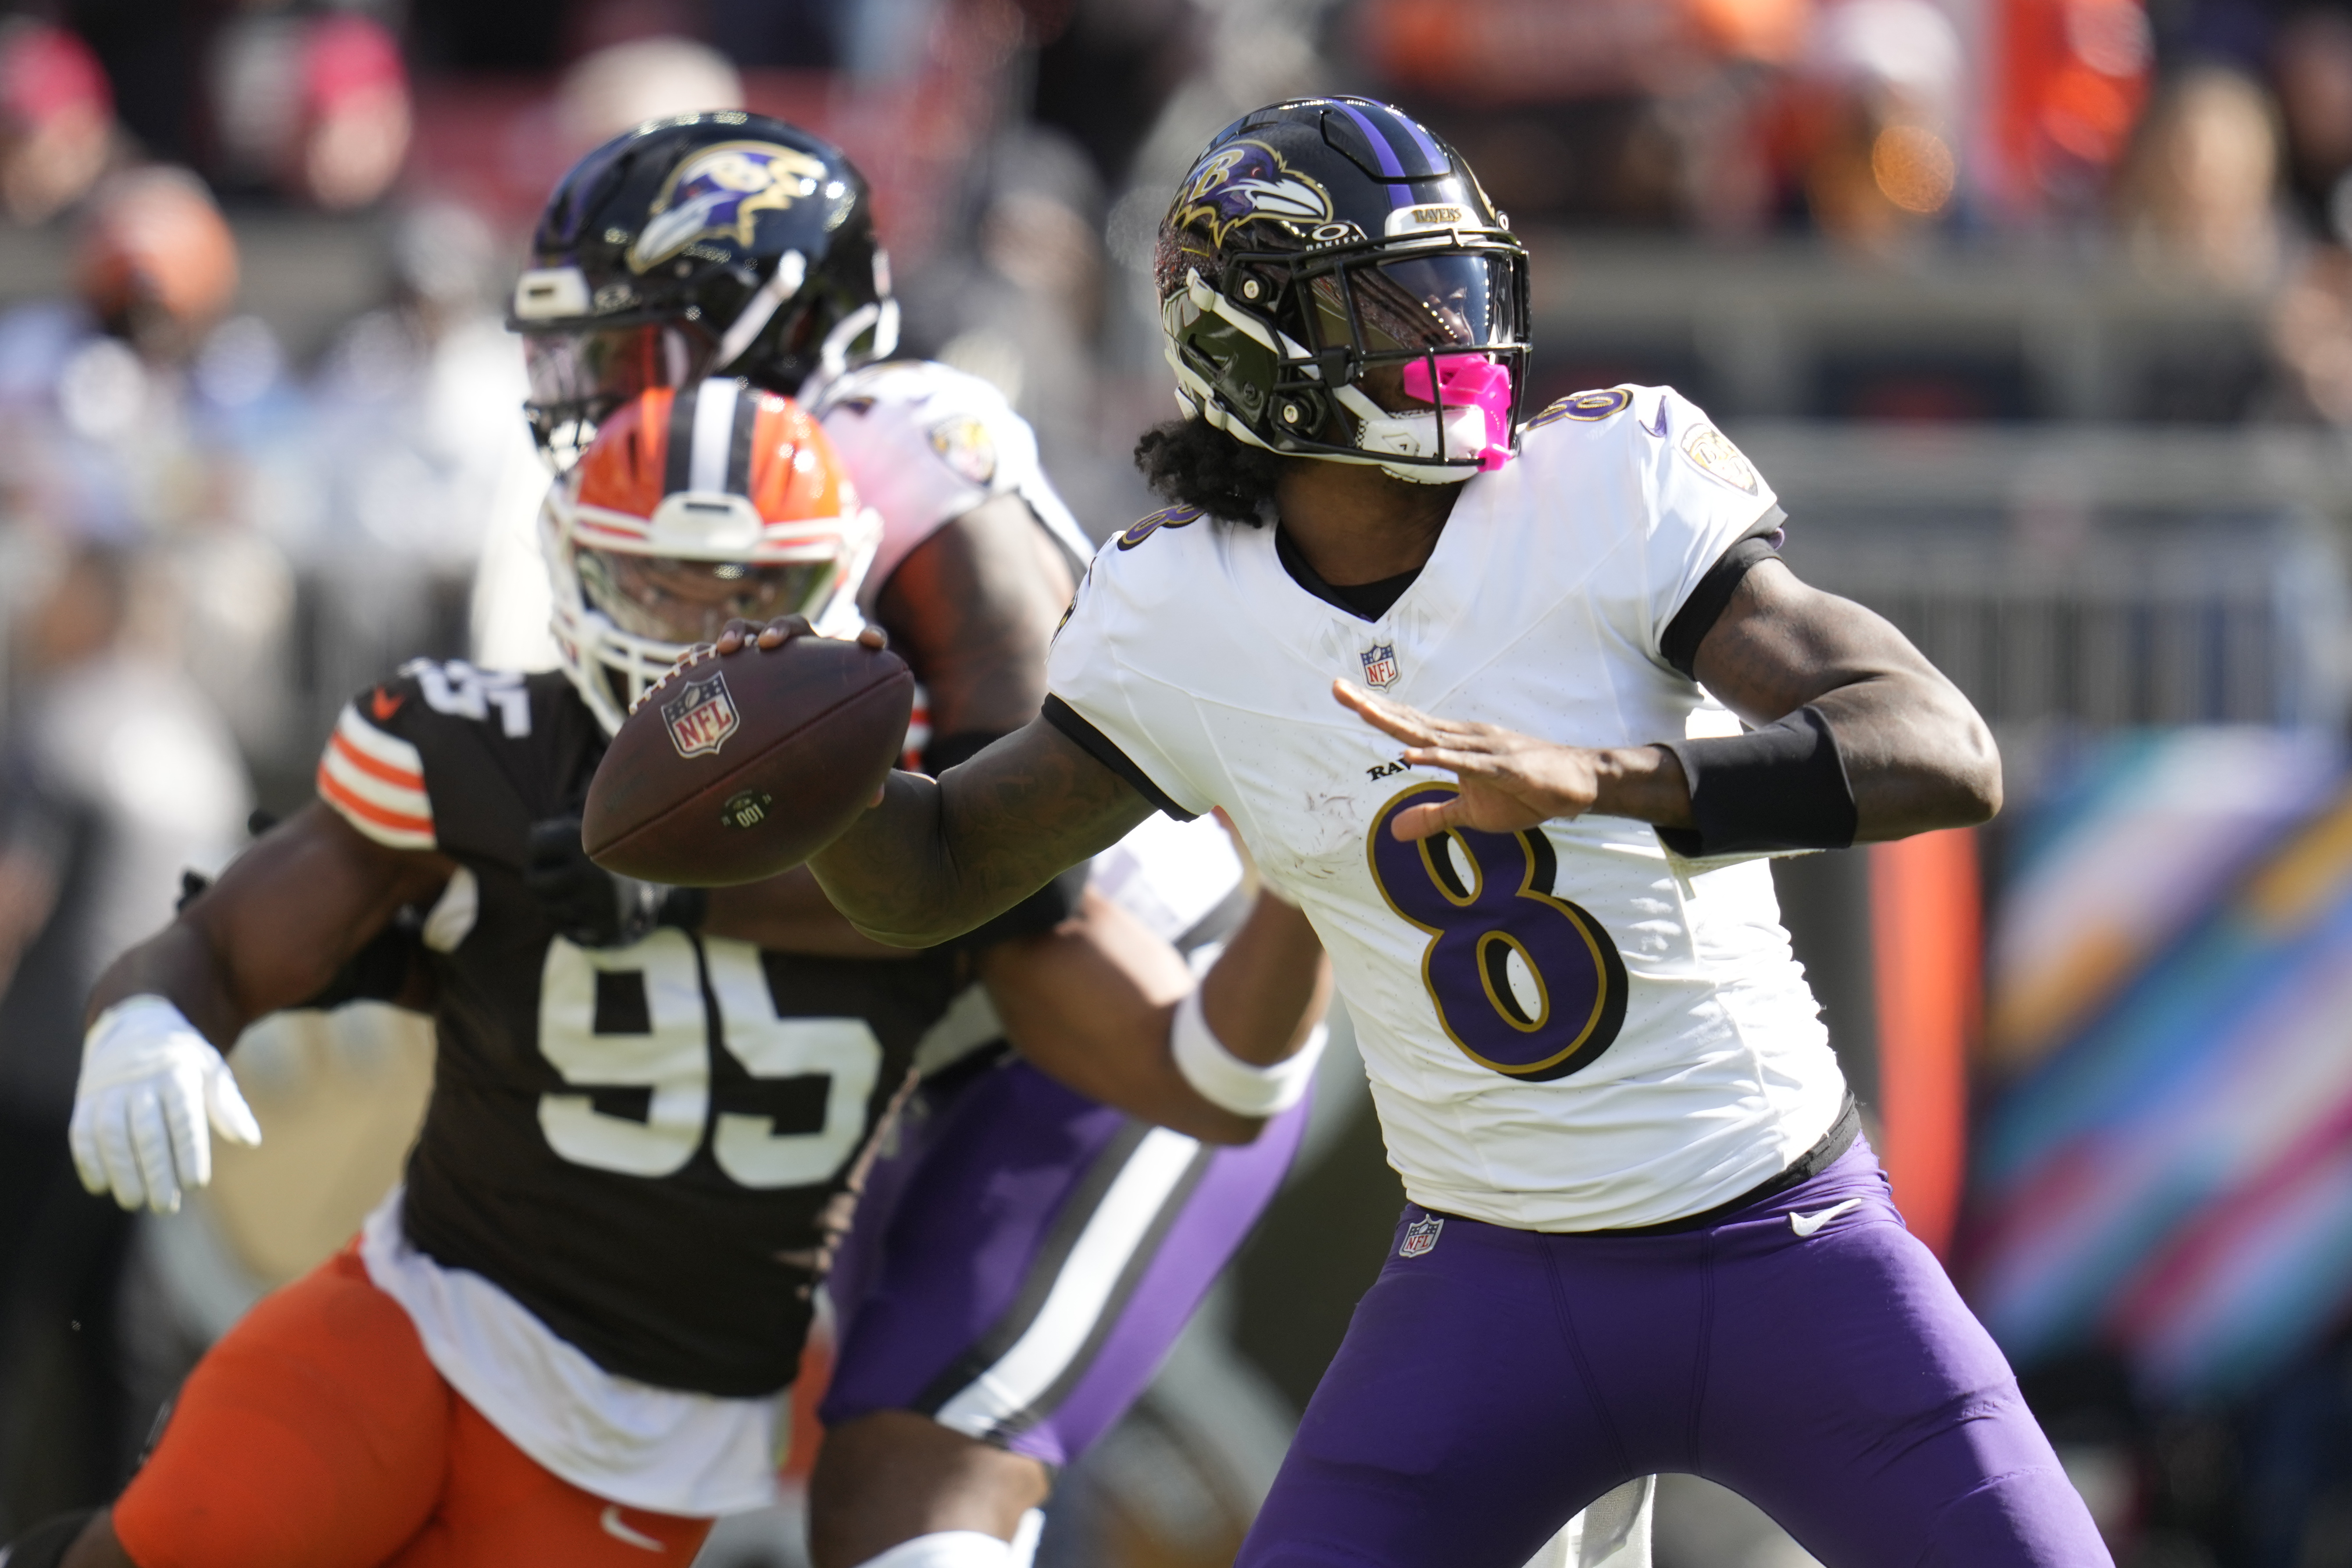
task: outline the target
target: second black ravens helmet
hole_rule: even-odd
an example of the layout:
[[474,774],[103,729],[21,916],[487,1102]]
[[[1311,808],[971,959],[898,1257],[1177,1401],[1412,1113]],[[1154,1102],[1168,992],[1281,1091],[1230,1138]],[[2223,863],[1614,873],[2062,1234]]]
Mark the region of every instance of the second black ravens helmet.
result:
[[547,203],[533,238],[530,264],[518,282],[509,325],[525,336],[531,381],[528,412],[540,444],[560,462],[585,445],[598,420],[636,392],[723,373],[789,395],[809,381],[892,352],[898,323],[885,256],[873,229],[867,184],[844,154],[822,139],[776,120],[740,111],[716,111],[651,121],[592,151],[569,172]]

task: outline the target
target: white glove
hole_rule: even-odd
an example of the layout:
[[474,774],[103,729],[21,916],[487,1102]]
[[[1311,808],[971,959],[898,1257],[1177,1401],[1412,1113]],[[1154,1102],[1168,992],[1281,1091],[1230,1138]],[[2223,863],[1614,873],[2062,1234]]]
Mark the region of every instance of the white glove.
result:
[[140,995],[119,1002],[103,1012],[88,1033],[69,1129],[71,1151],[83,1185],[94,1195],[110,1191],[125,1210],[146,1205],[161,1214],[178,1211],[184,1190],[206,1186],[213,1171],[208,1124],[228,1142],[249,1146],[261,1142],[261,1131],[224,1059],[172,1003],[157,995]]

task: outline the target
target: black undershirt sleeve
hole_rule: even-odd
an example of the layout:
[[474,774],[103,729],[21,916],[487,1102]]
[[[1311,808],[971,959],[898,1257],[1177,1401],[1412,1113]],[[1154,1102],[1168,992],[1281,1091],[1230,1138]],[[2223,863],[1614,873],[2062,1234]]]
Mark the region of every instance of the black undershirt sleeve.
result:
[[1046,695],[1041,716],[1059,732],[1121,778],[1150,803],[1176,821],[1190,821],[1198,815],[1181,807],[1108,737],[1056,695]]
[[1723,612],[1738,585],[1757,563],[1777,556],[1785,514],[1776,506],[1757,522],[1749,534],[1728,548],[1696,584],[1668,625],[1661,640],[1661,651],[1669,664],[1687,678],[1695,679],[1695,663],[1698,646]]
[[[1824,715],[1810,705],[1769,725],[1736,736],[1662,742],[1676,757],[1689,787],[1695,827],[1656,830],[1669,851],[1687,858],[1845,847],[1853,842],[1859,817],[1838,744]],[[1741,580],[1757,563],[1778,555],[1786,514],[1776,505],[1754,521],[1747,534],[1726,549],[1689,594],[1661,638],[1661,653],[1671,666],[1693,681],[1699,645],[1719,619]]]

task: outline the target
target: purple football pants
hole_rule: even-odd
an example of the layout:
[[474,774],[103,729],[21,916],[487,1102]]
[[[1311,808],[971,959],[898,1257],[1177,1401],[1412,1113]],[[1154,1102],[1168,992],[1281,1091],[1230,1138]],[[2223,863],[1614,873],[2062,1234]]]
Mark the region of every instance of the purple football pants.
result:
[[1142,1123],[1066,1090],[1015,1058],[919,1092],[868,1178],[853,1230],[827,1281],[842,1341],[820,1416],[828,1428],[877,1409],[915,1410],[976,1438],[1060,1467],[1097,1438],[1144,1390],[1189,1319],[1279,1187],[1300,1142],[1308,1104],[1284,1113],[1249,1146],[1217,1147]]
[[[1935,1258],[1905,1228],[1872,1150],[1860,1141],[1817,1176],[1704,1229],[1661,1237],[1547,1235],[1447,1217],[1420,1256],[1400,1256],[1408,1226],[1430,1217],[1409,1206],[1391,1253],[1320,1385],[1236,1568],[1326,1564],[1518,1568],[1571,1514],[1619,1483],[1649,1472],[1695,1472],[1757,1502],[1830,1568],[2111,1568],[2111,1558],[1990,1338],[1965,1307]],[[1804,1236],[1790,1217],[1810,1222],[1852,1201]]]

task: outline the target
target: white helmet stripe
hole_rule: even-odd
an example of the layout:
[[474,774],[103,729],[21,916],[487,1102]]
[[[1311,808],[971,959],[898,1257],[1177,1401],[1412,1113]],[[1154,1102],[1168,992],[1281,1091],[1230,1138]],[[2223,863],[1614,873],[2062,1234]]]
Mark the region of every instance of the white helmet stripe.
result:
[[730,489],[730,465],[740,383],[727,377],[702,382],[697,389],[686,489],[707,492],[724,492]]
[[799,291],[806,277],[806,260],[798,250],[786,250],[778,259],[776,269],[765,284],[747,301],[721,340],[713,363],[720,371],[728,371],[749,348],[782,303]]

